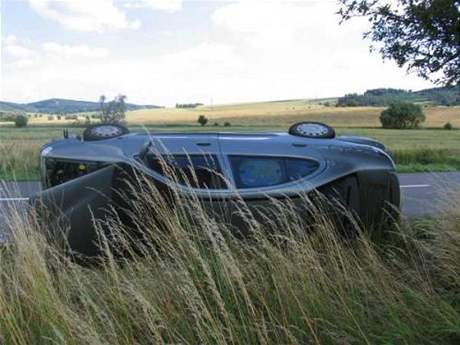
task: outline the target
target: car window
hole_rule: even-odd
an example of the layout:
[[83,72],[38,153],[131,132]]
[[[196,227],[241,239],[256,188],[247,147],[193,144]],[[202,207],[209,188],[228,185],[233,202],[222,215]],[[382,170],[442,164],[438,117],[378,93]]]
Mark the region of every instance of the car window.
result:
[[183,185],[195,188],[212,189],[221,189],[226,188],[226,184],[223,178],[221,169],[216,155],[164,155],[160,157],[152,154],[147,156],[146,162],[149,167],[155,171]]
[[318,169],[319,163],[313,160],[300,158],[278,157],[242,156],[229,156],[229,158],[237,188],[248,188],[267,187],[295,181],[310,175]]

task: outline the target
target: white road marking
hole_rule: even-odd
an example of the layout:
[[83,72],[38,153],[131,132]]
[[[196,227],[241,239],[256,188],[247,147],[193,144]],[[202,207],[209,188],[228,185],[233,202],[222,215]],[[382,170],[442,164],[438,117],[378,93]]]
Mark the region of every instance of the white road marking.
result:
[[4,202],[17,201],[29,201],[29,198],[21,198],[17,197],[19,198],[0,198],[0,202]]
[[403,185],[399,187],[401,188],[426,188],[431,186],[427,184],[420,184],[418,185]]

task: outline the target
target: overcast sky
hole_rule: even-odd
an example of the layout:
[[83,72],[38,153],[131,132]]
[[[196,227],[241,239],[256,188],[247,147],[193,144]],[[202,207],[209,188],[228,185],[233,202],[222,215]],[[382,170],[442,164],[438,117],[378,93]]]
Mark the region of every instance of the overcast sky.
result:
[[232,102],[337,96],[352,92],[362,92],[368,88],[387,87],[421,89],[431,84],[398,68],[391,62],[383,62],[378,53],[369,53],[369,42],[361,39],[368,25],[364,20],[339,25],[336,0],[272,1],[254,0],[228,1],[150,0],[66,0],[61,1],[39,0],[1,0],[1,100],[26,102],[49,98],[65,98],[95,100],[103,93],[110,97],[119,93],[126,94],[130,102],[150,104],[169,105],[179,102],[228,103]]

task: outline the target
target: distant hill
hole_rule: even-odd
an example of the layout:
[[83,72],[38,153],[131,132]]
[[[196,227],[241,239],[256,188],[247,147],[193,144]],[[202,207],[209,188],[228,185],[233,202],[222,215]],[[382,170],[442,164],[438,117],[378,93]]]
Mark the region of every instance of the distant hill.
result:
[[416,91],[386,88],[368,90],[363,94],[348,94],[338,99],[337,106],[386,106],[396,102],[417,102],[432,103],[430,104],[449,106],[460,105],[460,85],[457,86],[434,88]]
[[5,112],[25,112],[27,107],[27,105],[13,103],[11,102],[6,102],[0,101],[0,111]]
[[[23,112],[46,113],[52,114],[61,113],[65,114],[98,111],[101,105],[97,102],[80,101],[65,99],[49,99],[41,101],[23,104],[0,101],[0,111],[5,112]],[[139,105],[128,103],[126,105],[128,110],[148,109],[161,108],[160,106],[152,105]]]
[[437,88],[427,89],[416,92],[416,94],[423,98],[441,105],[449,106],[450,105],[460,105],[460,84],[456,86]]

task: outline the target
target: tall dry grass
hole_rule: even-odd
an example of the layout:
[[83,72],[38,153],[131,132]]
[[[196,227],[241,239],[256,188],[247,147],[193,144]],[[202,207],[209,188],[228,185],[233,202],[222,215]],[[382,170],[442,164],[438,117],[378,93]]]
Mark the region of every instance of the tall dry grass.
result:
[[10,141],[4,140],[0,140],[0,180],[5,177],[9,180],[23,180],[36,179],[39,171],[39,160],[38,155],[42,143],[32,141],[16,140]]
[[[98,223],[101,228],[99,245],[104,253],[97,265],[81,266],[61,249],[48,243],[42,234],[47,228],[33,214],[27,218],[19,211],[12,214],[8,223],[12,233],[12,242],[0,252],[0,344],[302,344],[457,344],[460,340],[460,225],[458,212],[439,221],[410,224],[404,222],[394,230],[390,240],[376,243],[364,233],[354,240],[346,240],[329,219],[305,198],[307,209],[312,210],[307,223],[305,214],[294,213],[292,203],[273,200],[270,216],[262,221],[240,200],[234,205],[250,235],[242,239],[235,235],[226,217],[217,218],[207,210],[196,196],[185,199],[178,193],[168,197],[150,184],[142,181],[132,186],[130,215],[134,217],[133,228],[138,230],[137,237],[131,234],[115,215]],[[108,224],[111,232],[101,231]],[[167,203],[171,196],[175,203]]]

